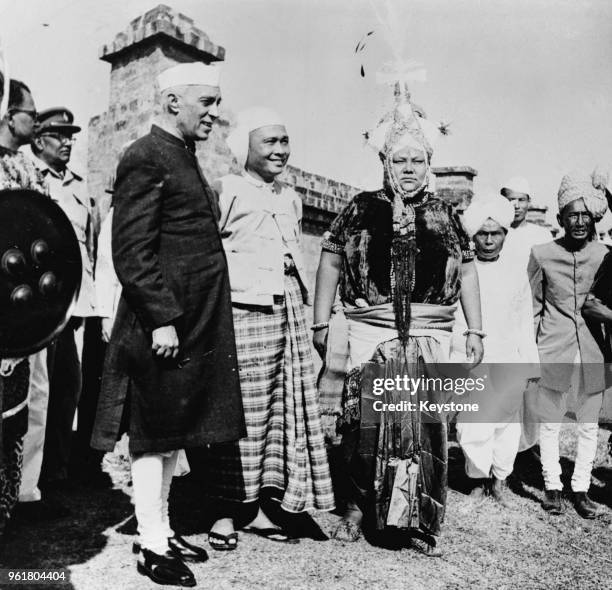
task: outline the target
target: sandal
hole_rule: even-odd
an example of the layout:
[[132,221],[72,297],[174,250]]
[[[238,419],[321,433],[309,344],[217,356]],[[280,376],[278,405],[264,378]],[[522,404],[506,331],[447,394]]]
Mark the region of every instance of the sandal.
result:
[[251,533],[269,540],[282,543],[293,544],[299,543],[299,539],[291,536],[281,528],[256,528],[245,528],[243,532]]
[[176,533],[174,536],[168,539],[168,544],[169,548],[174,554],[185,562],[202,563],[208,561],[208,554],[204,549],[188,542]]
[[229,551],[237,549],[238,539],[238,533],[234,532],[228,535],[224,535],[211,531],[208,535],[208,541],[211,547],[212,548],[217,551]]

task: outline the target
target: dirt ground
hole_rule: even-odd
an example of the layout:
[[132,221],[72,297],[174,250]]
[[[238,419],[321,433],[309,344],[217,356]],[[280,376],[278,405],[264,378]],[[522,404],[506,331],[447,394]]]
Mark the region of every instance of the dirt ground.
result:
[[[210,552],[209,562],[193,566],[199,588],[232,589],[455,589],[593,589],[612,588],[612,464],[605,447],[610,432],[602,429],[591,495],[600,505],[602,515],[594,522],[579,518],[567,499],[565,514],[555,517],[544,513],[539,504],[543,496],[538,459],[530,452],[519,455],[511,481],[511,509],[503,510],[490,499],[475,504],[468,496],[460,449],[454,443],[450,450],[450,489],[444,535],[445,556],[438,560],[423,557],[408,549],[392,550],[371,546],[363,539],[354,544],[303,540],[299,544],[283,546],[242,532],[237,551],[229,553]],[[72,508],[73,517],[34,525],[17,524],[12,530],[0,561],[4,568],[69,568],[70,583],[57,588],[81,590],[142,590],[160,587],[137,573],[131,547],[135,533],[126,460],[120,449],[105,458],[105,466],[115,481],[115,489],[93,490],[83,486],[64,493],[62,500]],[[171,502],[174,529],[196,543],[205,545],[209,510],[198,486],[187,477],[174,479]],[[571,425],[563,428],[563,464],[565,475],[571,470],[575,439]],[[315,516],[325,531],[330,532],[339,518],[332,513]],[[44,586],[3,586],[7,588],[42,588]]]

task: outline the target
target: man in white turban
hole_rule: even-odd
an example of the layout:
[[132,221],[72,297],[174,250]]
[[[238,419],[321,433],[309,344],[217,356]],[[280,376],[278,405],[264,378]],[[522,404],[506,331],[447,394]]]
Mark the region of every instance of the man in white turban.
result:
[[463,217],[463,224],[470,237],[474,237],[481,229],[484,224],[489,220],[495,223],[503,233],[503,237],[500,246],[496,251],[496,255],[500,254],[506,237],[514,218],[514,210],[507,200],[494,196],[486,198],[475,199],[465,211]]
[[575,464],[571,482],[576,511],[584,518],[595,518],[598,510],[588,497],[593,463],[596,454],[598,433],[598,416],[602,404],[604,387],[603,354],[594,336],[595,332],[581,313],[598,268],[608,250],[606,246],[595,240],[595,222],[601,219],[607,208],[605,192],[606,179],[602,174],[595,172],[591,174],[575,173],[564,176],[558,193],[559,211],[557,218],[565,233],[561,238],[532,248],[528,271],[532,290],[536,335],[542,369],[542,376],[536,402],[540,423],[540,450],[545,488],[543,508],[552,514],[560,514],[562,509],[561,497],[562,489],[559,455],[559,435],[561,423],[573,397],[578,438]]
[[[488,198],[475,200],[465,211],[463,221],[466,230],[474,242],[481,303],[482,325],[487,335],[484,347],[484,361],[488,375],[486,390],[479,396],[480,410],[477,416],[459,415],[457,427],[458,439],[465,455],[467,475],[473,479],[472,495],[479,498],[488,493],[504,507],[508,504],[505,480],[512,471],[521,433],[519,414],[527,377],[531,376],[523,370],[504,371],[506,363],[534,364],[539,362],[532,321],[531,293],[525,270],[516,266],[500,255],[505,247],[505,240],[514,218],[514,208],[508,200],[498,195]],[[458,310],[453,335],[452,362],[465,362],[465,332],[467,325],[462,313]]]
[[225,445],[215,450],[212,485],[219,488],[212,493],[219,498],[217,518],[209,533],[209,544],[215,550],[233,550],[237,545],[236,523],[242,520],[249,524],[246,530],[277,542],[295,542],[295,537],[327,538],[316,523],[306,515],[309,510],[333,510],[334,500],[321,423],[309,337],[303,306],[309,301],[308,282],[301,247],[302,202],[294,190],[278,181],[290,154],[289,138],[283,119],[271,109],[257,107],[241,112],[227,141],[242,169],[241,174],[230,174],[219,179],[214,186],[219,198],[221,236],[228,260],[241,389],[248,436],[233,445]]

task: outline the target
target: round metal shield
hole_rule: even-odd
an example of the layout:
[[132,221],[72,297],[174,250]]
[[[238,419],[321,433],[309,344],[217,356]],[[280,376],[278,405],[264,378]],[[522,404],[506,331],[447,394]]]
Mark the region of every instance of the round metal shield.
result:
[[82,273],[82,265],[79,245],[71,222],[59,206],[47,196],[32,190],[1,190],[0,195],[0,358],[25,356],[45,347],[66,325],[79,292]]

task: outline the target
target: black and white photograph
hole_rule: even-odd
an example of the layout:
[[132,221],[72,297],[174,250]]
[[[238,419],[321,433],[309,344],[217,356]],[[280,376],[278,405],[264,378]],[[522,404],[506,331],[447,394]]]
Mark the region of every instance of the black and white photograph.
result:
[[322,590],[612,589],[612,2],[607,0],[95,0],[0,0],[0,589],[147,590],[162,587]]

